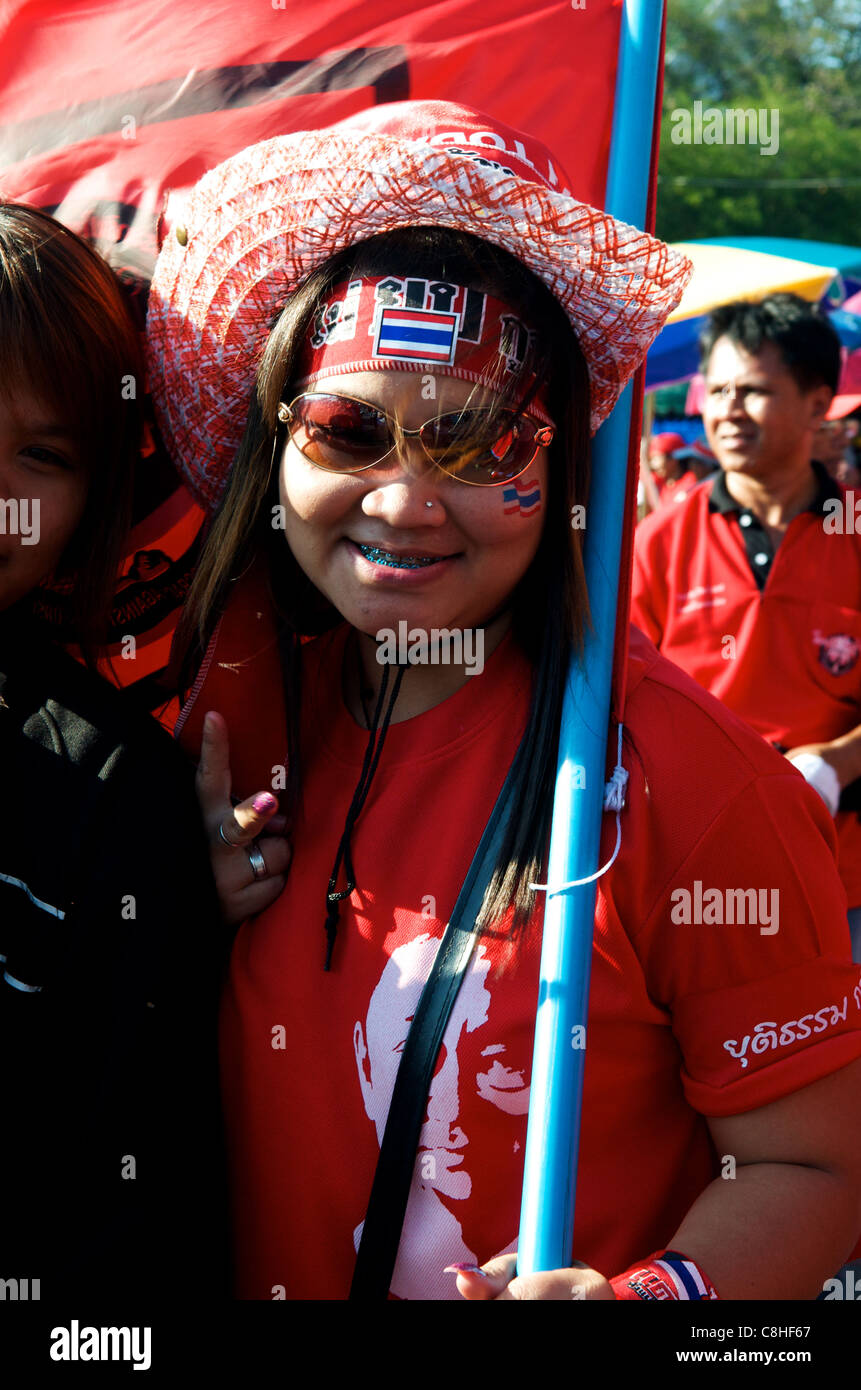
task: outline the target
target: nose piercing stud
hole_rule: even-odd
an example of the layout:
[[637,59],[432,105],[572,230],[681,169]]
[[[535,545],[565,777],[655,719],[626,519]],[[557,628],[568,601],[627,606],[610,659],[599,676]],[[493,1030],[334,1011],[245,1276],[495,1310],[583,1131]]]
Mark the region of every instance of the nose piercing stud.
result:
[[434,504],[433,501],[426,501],[426,503],[425,504],[427,508],[432,508]]

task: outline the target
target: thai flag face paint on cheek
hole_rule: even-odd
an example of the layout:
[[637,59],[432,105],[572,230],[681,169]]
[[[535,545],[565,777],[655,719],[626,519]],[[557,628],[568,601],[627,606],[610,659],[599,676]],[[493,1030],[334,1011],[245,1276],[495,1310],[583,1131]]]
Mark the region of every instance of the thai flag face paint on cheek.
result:
[[504,515],[519,515],[523,517],[530,517],[540,510],[541,504],[541,490],[539,481],[535,478],[518,478],[502,490]]

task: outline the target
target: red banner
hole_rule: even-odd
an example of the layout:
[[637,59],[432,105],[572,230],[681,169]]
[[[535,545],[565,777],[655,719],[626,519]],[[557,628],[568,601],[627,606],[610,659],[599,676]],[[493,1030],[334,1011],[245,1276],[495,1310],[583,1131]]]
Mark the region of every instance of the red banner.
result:
[[[97,243],[129,286],[142,318],[147,284],[156,253],[156,228],[167,191],[188,188],[209,168],[245,146],[287,131],[324,126],[371,104],[413,98],[447,99],[467,103],[543,139],[570,175],[574,194],[601,206],[609,151],[622,0],[496,0],[442,0],[420,6],[410,0],[310,0],[210,0],[205,6],[188,0],[5,0],[0,19],[0,194],[46,208]],[[114,677],[124,685],[153,674],[164,664],[175,613],[189,584],[200,515],[176,480],[154,431],[148,443],[136,503],[136,527],[116,599]],[[135,635],[135,661],[123,661],[122,636]],[[62,594],[52,606],[61,621]]]

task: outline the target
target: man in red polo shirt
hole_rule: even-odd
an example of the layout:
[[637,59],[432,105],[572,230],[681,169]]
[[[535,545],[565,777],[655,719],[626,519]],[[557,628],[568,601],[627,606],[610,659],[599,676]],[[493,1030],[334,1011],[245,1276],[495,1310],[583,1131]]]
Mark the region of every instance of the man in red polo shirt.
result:
[[798,296],[780,293],[758,303],[737,302],[714,312],[702,339],[706,394],[703,423],[722,472],[679,504],[648,516],[636,530],[632,617],[664,653],[795,762],[836,818],[841,876],[847,892],[854,953],[861,960],[861,830],[855,784],[861,776],[861,516],[856,526],[853,499],[811,456],[811,439],[827,412],[840,372],[839,341],[827,321]]

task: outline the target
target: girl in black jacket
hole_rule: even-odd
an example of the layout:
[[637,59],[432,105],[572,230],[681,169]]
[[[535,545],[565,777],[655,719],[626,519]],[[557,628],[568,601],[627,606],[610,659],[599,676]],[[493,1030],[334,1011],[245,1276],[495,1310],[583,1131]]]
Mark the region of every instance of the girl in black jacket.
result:
[[[128,711],[121,695],[94,673],[128,523],[143,376],[137,335],[112,271],[89,246],[50,217],[22,205],[0,204],[0,1037],[4,1134],[0,1150],[0,1275],[7,1297],[49,1299],[72,1316],[82,1295],[180,1300],[216,1294],[220,1286],[221,1213],[214,1056],[214,1008],[219,970],[216,908],[190,773],[177,749],[151,718]],[[68,588],[83,665],[54,646],[40,617],[40,584],[47,578]]]

